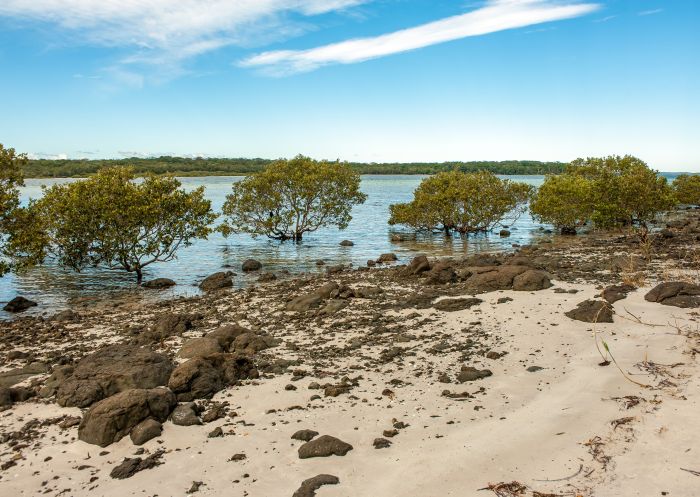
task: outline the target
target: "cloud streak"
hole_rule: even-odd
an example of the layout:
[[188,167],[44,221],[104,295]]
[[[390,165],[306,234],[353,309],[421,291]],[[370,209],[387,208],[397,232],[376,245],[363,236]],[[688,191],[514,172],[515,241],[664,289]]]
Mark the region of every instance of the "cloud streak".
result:
[[563,3],[556,0],[489,0],[483,7],[464,14],[450,17],[418,26],[374,37],[349,40],[304,50],[281,50],[264,52],[248,58],[240,62],[240,66],[258,68],[270,74],[281,75],[311,71],[327,65],[356,63],[422,48],[463,38],[484,35],[500,31],[578,17],[593,12],[599,8],[598,4],[567,1]]

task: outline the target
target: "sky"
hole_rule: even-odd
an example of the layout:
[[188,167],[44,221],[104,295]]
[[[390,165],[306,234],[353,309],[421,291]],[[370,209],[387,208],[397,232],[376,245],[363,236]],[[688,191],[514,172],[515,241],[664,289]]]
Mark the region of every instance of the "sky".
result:
[[633,154],[662,171],[700,171],[700,0],[0,0],[0,143],[39,158],[103,158],[159,155],[280,158],[302,153],[316,158],[371,162],[514,160],[570,161],[578,157]]

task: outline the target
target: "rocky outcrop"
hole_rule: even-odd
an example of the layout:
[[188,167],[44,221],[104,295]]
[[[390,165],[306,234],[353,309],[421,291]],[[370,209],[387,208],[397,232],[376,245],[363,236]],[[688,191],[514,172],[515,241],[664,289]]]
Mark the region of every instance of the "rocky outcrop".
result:
[[613,323],[613,310],[608,302],[599,300],[587,300],[578,304],[577,307],[565,313],[566,316],[574,320],[590,323]]
[[7,312],[16,313],[25,311],[30,308],[39,305],[33,301],[21,296],[17,296],[8,302],[2,309]]
[[684,282],[666,282],[658,285],[651,290],[644,297],[646,301],[659,303],[665,305],[673,306],[683,308],[696,308],[700,307],[700,285]]
[[525,265],[500,265],[498,266],[477,266],[469,268],[461,272],[461,277],[466,280],[467,287],[477,293],[488,292],[500,290],[535,291],[545,289],[552,286],[549,276],[546,272],[529,267]]
[[59,386],[56,396],[58,404],[65,407],[87,407],[96,402],[128,389],[150,389],[167,384],[173,368],[171,360],[165,355],[131,345],[108,345],[78,362],[73,371]]
[[160,422],[165,421],[176,404],[175,396],[170,390],[163,388],[137,389],[126,390],[103,400],[95,404],[86,412],[79,426],[78,435],[79,439],[85,442],[105,447],[119,440],[128,434],[144,420],[152,418]]
[[148,289],[163,289],[171,287],[176,285],[176,282],[174,280],[167,278],[155,278],[157,279],[150,280],[143,283],[141,287]]
[[236,354],[216,354],[205,357],[195,357],[180,365],[174,370],[168,382],[168,386],[176,395],[179,401],[187,402],[202,398],[209,398],[226,386],[235,384],[242,379],[257,378],[259,374],[249,356]]
[[199,288],[204,291],[213,291],[225,288],[229,288],[233,286],[233,278],[232,280],[233,273],[229,271],[224,272],[218,272],[211,275],[206,278],[200,283]]

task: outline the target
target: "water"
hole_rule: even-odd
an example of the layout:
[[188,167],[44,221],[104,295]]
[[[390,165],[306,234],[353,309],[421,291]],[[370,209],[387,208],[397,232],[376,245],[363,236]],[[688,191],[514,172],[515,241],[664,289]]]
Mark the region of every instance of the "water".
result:
[[[198,293],[197,285],[204,277],[228,267],[236,273],[235,286],[242,287],[255,281],[258,275],[244,275],[240,270],[241,263],[248,258],[260,259],[266,271],[288,270],[294,273],[324,271],[315,262],[321,258],[328,264],[342,264],[365,265],[368,259],[376,259],[381,253],[395,252],[403,263],[417,253],[436,255],[464,255],[478,252],[510,249],[514,243],[525,244],[545,235],[537,224],[526,213],[509,228],[512,234],[509,238],[502,238],[496,233],[447,238],[441,235],[422,234],[408,241],[391,242],[391,233],[411,233],[388,225],[389,204],[410,201],[414,190],[425,176],[404,175],[362,176],[362,191],[369,196],[364,204],[353,209],[353,219],[347,230],[325,229],[306,235],[300,244],[270,240],[264,237],[253,238],[248,235],[235,235],[225,238],[217,233],[178,252],[178,260],[151,265],[146,270],[143,278],[170,277],[179,283],[171,289],[154,293],[136,288],[134,275],[120,271],[92,269],[77,273],[51,265],[36,268],[21,276],[7,275],[0,279],[0,302],[5,302],[19,294],[41,303],[32,313],[52,312],[66,307],[74,299],[82,297],[100,297],[127,292],[138,292],[149,296],[170,297],[178,295],[194,295]],[[219,212],[233,182],[239,181],[241,177],[193,177],[180,179],[185,189],[204,186],[214,209]],[[41,196],[41,186],[76,180],[60,179],[29,179],[22,191],[22,202]],[[539,186],[544,178],[540,176],[508,176],[512,179]],[[342,247],[338,244],[345,239],[353,240],[354,247]],[[0,310],[0,319],[9,317]]]

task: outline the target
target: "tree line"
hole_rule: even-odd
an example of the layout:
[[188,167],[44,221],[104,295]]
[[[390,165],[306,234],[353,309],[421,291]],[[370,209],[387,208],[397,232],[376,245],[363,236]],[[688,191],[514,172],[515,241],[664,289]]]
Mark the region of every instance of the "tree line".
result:
[[[22,166],[24,177],[31,178],[87,177],[106,167],[131,167],[135,174],[140,175],[150,174],[161,175],[172,174],[178,176],[213,176],[246,175],[262,171],[275,160],[256,158],[251,159],[239,158],[190,158],[163,156],[155,158],[136,158],[94,160],[82,159],[28,159]],[[465,172],[489,171],[496,174],[519,175],[540,175],[562,173],[567,164],[558,162],[514,161],[488,161],[427,163],[347,163],[353,170],[361,174],[379,175],[384,174],[434,174],[445,171],[458,170]]]
[[[19,272],[49,260],[77,271],[93,266],[132,272],[141,284],[146,266],[175,259],[178,250],[219,230],[225,237],[236,232],[282,240],[302,241],[304,235],[325,227],[347,228],[353,208],[367,199],[360,189],[360,173],[347,163],[315,160],[303,156],[275,161],[234,185],[220,213],[214,213],[202,187],[186,192],[174,176],[147,175],[139,182],[134,168],[121,165],[102,168],[87,179],[44,188],[43,196],[22,206],[19,201],[19,189],[28,157],[0,144],[0,276],[9,271]],[[511,222],[529,208],[534,218],[573,235],[582,226],[603,229],[641,226],[644,230],[658,215],[680,204],[700,205],[700,175],[681,175],[671,184],[637,157],[614,157],[578,159],[567,166],[563,174],[548,175],[540,188],[498,177],[491,171],[466,172],[458,169],[440,172],[423,180],[415,191],[412,201],[392,205],[389,223],[418,231],[439,231],[448,235],[487,232]]]

